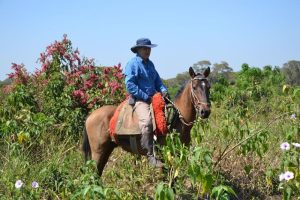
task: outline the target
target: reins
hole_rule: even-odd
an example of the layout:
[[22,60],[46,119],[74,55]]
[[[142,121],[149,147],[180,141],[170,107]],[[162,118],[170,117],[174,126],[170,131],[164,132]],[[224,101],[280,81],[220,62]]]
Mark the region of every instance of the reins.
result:
[[179,116],[178,116],[181,122],[187,126],[191,126],[197,121],[195,120],[191,122],[186,122],[183,116],[180,111],[176,106],[173,101],[172,101],[168,98],[166,96],[166,98],[174,107],[178,113]]
[[[194,77],[194,78],[190,80],[191,89],[190,87],[191,93],[191,100],[195,110],[198,111],[200,109],[198,105],[209,105],[209,103],[205,102],[199,100],[195,94],[194,89],[193,91],[193,86],[192,81],[196,79],[199,80],[206,80],[206,78]],[[175,106],[174,102],[169,99],[166,96],[166,98],[174,107],[178,113],[179,114],[179,118],[182,123],[187,126],[191,126],[196,122],[197,118],[194,120],[190,122],[187,122],[184,118],[179,109]]]

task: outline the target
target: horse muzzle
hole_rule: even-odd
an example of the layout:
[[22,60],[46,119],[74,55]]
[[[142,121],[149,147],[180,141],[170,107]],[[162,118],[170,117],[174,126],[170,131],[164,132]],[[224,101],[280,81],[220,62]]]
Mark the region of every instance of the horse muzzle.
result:
[[208,118],[211,112],[210,109],[201,109],[200,113],[200,117],[203,119],[204,119]]
[[198,111],[198,115],[203,119],[204,119],[208,118],[211,112],[211,111],[209,103],[208,105],[203,106],[202,105]]

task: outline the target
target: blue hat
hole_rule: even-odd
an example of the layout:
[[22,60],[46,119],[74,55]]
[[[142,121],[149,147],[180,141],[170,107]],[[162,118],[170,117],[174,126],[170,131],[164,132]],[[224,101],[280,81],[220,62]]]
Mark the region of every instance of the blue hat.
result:
[[136,41],[136,45],[131,48],[131,50],[133,53],[137,53],[137,48],[142,47],[148,47],[150,48],[158,46],[155,44],[151,44],[151,41],[147,38],[141,38]]

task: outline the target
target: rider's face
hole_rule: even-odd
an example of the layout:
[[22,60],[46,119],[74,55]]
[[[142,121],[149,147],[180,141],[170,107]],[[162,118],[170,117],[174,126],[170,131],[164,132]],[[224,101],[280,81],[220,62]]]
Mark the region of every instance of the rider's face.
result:
[[140,55],[143,60],[145,60],[149,59],[151,52],[151,48],[147,47],[140,47],[138,50],[138,54]]

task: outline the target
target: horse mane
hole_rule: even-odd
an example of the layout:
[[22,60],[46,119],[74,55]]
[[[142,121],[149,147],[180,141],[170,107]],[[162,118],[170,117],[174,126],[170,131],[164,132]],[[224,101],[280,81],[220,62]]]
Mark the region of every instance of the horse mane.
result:
[[188,84],[189,80],[185,80],[183,84],[181,86],[177,92],[175,96],[175,99],[179,98],[181,95],[183,91],[187,84]]

